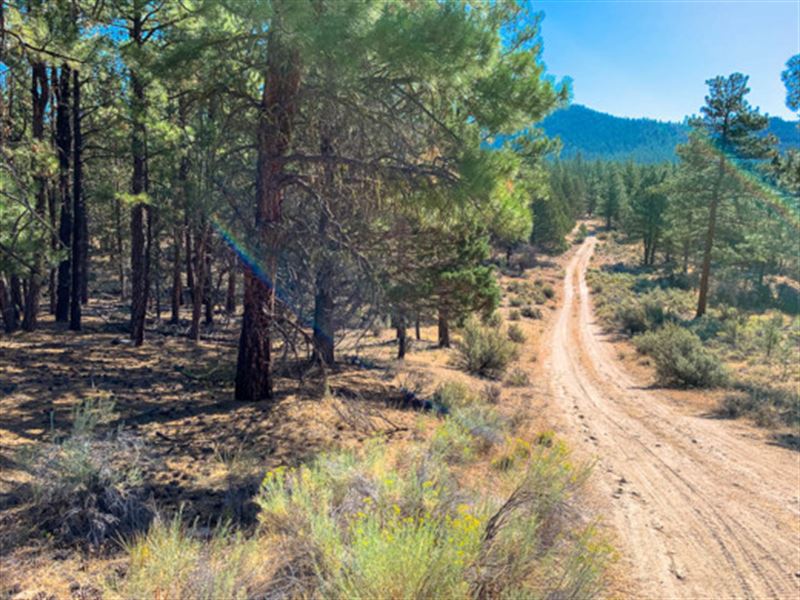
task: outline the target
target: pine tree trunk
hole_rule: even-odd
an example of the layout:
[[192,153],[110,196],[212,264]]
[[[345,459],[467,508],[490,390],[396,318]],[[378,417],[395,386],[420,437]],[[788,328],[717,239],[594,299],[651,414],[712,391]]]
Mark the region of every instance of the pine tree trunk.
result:
[[[149,238],[148,225],[150,220],[148,205],[144,202],[137,201],[131,209],[131,337],[135,346],[143,345],[150,283],[149,278]],[[130,74],[130,81],[132,93],[132,131],[131,144],[133,160],[133,173],[131,191],[134,196],[147,193],[148,187],[147,183],[145,138],[146,132],[145,122],[146,100],[144,85],[136,71],[132,70]],[[131,36],[134,43],[140,48],[143,44],[142,19],[139,14],[133,20]]]
[[5,278],[0,275],[0,313],[2,315],[5,333],[12,333],[18,329],[19,325],[19,312],[15,305],[10,291],[6,285]]
[[326,264],[318,270],[316,280],[316,289],[314,309],[313,344],[321,361],[328,366],[333,366],[335,358],[333,316],[334,310],[334,303],[331,291],[329,269]]
[[205,324],[209,326],[213,325],[213,320],[215,301],[215,289],[213,285],[212,270],[212,252],[208,249],[205,253],[205,260],[204,269],[205,275],[203,292],[205,308]]
[[[35,62],[32,66],[31,93],[32,97],[32,135],[34,140],[40,143],[44,141],[44,118],[49,95],[48,79],[45,64]],[[37,326],[44,257],[42,250],[42,242],[36,244],[33,260],[33,267],[30,272],[25,291],[25,304],[22,328],[26,331],[34,331]],[[44,221],[46,217],[46,198],[47,184],[46,177],[36,173],[34,177],[36,190],[35,210],[40,220]]]
[[23,300],[24,296],[22,283],[20,278],[17,274],[12,274],[9,279],[10,295],[12,304],[15,308],[18,322],[23,309]]
[[718,173],[713,192],[709,209],[709,218],[705,241],[697,309],[695,318],[699,318],[705,314],[707,308],[711,261],[716,228],[717,213],[720,196],[721,186],[725,168],[724,157],[721,156],[718,164]]
[[79,190],[81,198],[80,235],[79,237],[80,251],[80,296],[81,304],[86,305],[89,299],[88,289],[88,285],[90,269],[89,236],[89,232],[88,213],[85,207],[85,199],[82,187]]
[[438,313],[438,345],[442,348],[450,348],[449,321],[448,315],[446,309],[441,306]]
[[118,200],[114,200],[114,215],[116,235],[115,236],[116,247],[117,269],[120,291],[120,300],[123,301],[127,298],[126,287],[126,278],[124,254],[124,249],[121,202]]
[[[54,256],[60,245],[58,232],[59,230],[59,219],[58,214],[59,210],[56,204],[58,192],[52,182],[48,182],[47,200],[50,229],[50,250]],[[49,307],[49,312],[52,316],[56,314],[57,294],[57,276],[58,268],[52,266],[48,269],[49,273],[48,289]]]
[[256,195],[255,204],[255,226],[259,237],[257,254],[270,281],[262,281],[249,264],[245,266],[244,309],[237,364],[235,399],[242,401],[255,401],[273,398],[273,386],[270,344],[275,305],[274,289],[276,274],[275,253],[277,249],[273,227],[281,221],[282,188],[284,173],[280,158],[288,151],[293,131],[300,79],[299,54],[284,44],[280,23],[280,14],[285,7],[283,3],[274,2],[275,13],[267,44],[267,61],[258,126]]
[[194,295],[195,284],[194,280],[193,259],[192,236],[192,230],[188,215],[188,207],[186,210],[184,224],[185,222],[185,251],[186,273],[186,287],[189,291],[190,295]]
[[[326,366],[332,366],[335,360],[334,335],[334,322],[333,315],[334,311],[333,274],[334,265],[328,253],[333,251],[328,240],[328,213],[322,209],[318,224],[319,243],[323,246],[323,256],[317,269],[315,281],[315,295],[313,337],[313,343],[320,359]],[[332,197],[334,193],[334,176],[330,163],[325,163],[322,168],[323,172],[322,176],[323,194]],[[320,155],[325,156],[331,156],[333,152],[332,140],[324,125],[320,137]]]
[[182,290],[182,281],[181,256],[182,234],[178,225],[176,224],[173,229],[172,281],[171,292],[171,313],[170,324],[175,325],[179,324],[180,320],[180,310]]
[[152,298],[152,302],[156,315],[156,321],[160,323],[162,310],[161,301],[161,245],[158,243],[153,244],[153,239],[160,239],[160,229],[159,214],[153,207],[149,207],[148,212],[150,219],[148,227],[148,255],[151,256],[153,277],[152,278],[153,291]]
[[420,321],[419,313],[417,313],[415,319],[415,338],[417,341],[421,340]]
[[55,319],[59,322],[65,322],[69,321],[71,274],[72,235],[73,222],[72,199],[70,192],[70,165],[72,146],[72,134],[70,121],[71,117],[70,104],[72,100],[70,86],[71,71],[66,65],[62,65],[56,92],[58,107],[56,115],[56,146],[59,164],[58,187],[58,194],[61,212],[59,226],[59,250],[66,250],[67,254],[58,266],[56,296]]
[[402,314],[397,317],[397,329],[398,351],[397,358],[400,360],[404,359],[407,351],[407,337],[406,318]]
[[230,252],[229,267],[227,278],[227,285],[225,309],[227,314],[231,315],[235,314],[236,308],[236,286],[237,258],[235,253],[232,251]]
[[201,229],[200,236],[195,238],[194,269],[194,282],[196,287],[192,291],[192,312],[191,323],[189,333],[189,338],[194,341],[199,340],[199,325],[203,306],[204,294],[206,287],[205,257],[206,247],[206,229],[204,225]]

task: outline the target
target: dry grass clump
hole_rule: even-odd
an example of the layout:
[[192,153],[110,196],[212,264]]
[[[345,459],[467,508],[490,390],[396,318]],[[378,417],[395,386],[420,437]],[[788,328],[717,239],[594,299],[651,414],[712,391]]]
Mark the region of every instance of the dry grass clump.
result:
[[108,580],[106,593],[109,597],[136,600],[144,598],[230,600],[241,600],[262,596],[263,588],[271,572],[269,567],[270,559],[259,540],[255,538],[246,539],[241,533],[232,531],[225,526],[218,528],[208,540],[203,540],[190,529],[181,524],[180,514],[169,520],[156,519],[146,534],[136,536],[124,546],[129,562],[125,576]]
[[507,333],[510,340],[515,343],[521,344],[526,341],[526,337],[524,332],[520,326],[516,324],[510,324],[507,330]]
[[152,510],[144,489],[140,470],[144,457],[144,446],[139,438],[118,430],[101,435],[96,432],[97,426],[109,423],[113,418],[113,403],[106,399],[90,399],[78,406],[73,413],[73,429],[64,439],[56,439],[20,453],[17,461],[30,476],[30,481],[19,489],[25,506],[24,518],[30,521],[32,528],[61,543],[98,546],[112,538],[146,528],[152,517]]
[[508,375],[505,381],[506,385],[513,387],[525,387],[530,385],[530,379],[527,373],[523,369],[516,368]]

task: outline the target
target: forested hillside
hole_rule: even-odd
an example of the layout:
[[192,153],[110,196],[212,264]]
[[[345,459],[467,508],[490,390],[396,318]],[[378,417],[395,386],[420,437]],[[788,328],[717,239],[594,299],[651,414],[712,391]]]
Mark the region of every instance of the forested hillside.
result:
[[[620,160],[633,160],[640,163],[652,163],[677,160],[676,146],[687,141],[690,127],[684,123],[665,122],[645,118],[633,119],[614,116],[576,104],[554,112],[543,121],[541,126],[548,136],[561,138],[563,146],[561,154],[562,158],[570,158],[579,154],[587,159]],[[773,116],[769,121],[768,132],[776,136],[781,150],[800,147],[800,135],[795,124]]]

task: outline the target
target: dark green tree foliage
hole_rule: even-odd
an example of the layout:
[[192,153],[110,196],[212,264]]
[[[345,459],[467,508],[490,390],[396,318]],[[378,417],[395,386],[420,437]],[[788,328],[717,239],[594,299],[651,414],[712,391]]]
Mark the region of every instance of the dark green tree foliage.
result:
[[612,166],[609,171],[609,176],[607,180],[607,189],[602,200],[600,207],[600,215],[604,218],[606,228],[609,229],[619,220],[626,207],[628,194],[623,177],[617,166]]
[[701,193],[705,194],[708,204],[708,213],[699,288],[697,317],[704,315],[707,307],[712,255],[715,239],[719,206],[726,196],[725,189],[734,183],[736,175],[734,160],[766,158],[772,138],[757,135],[766,128],[768,120],[749,105],[746,96],[750,91],[747,86],[748,78],[740,73],[734,73],[727,77],[719,76],[708,81],[709,94],[706,98],[706,105],[701,108],[702,117],[693,121],[691,126],[708,142],[710,151],[702,155],[708,157],[710,164],[695,165],[705,171],[710,165],[711,175]]
[[531,236],[531,243],[552,250],[563,250],[565,246],[564,238],[573,228],[577,219],[592,211],[597,204],[596,173],[601,167],[596,163],[588,163],[579,156],[572,160],[556,161],[548,166],[546,192],[534,194],[531,204],[531,211],[533,215],[533,228]]
[[643,240],[643,264],[649,266],[655,264],[656,250],[664,235],[666,211],[669,200],[668,191],[665,184],[667,173],[666,167],[647,167],[644,171],[641,180],[630,195],[625,218],[625,231],[635,239]]
[[796,54],[789,59],[786,64],[786,68],[782,73],[781,77],[787,91],[786,104],[791,110],[796,112],[800,111],[800,54]]

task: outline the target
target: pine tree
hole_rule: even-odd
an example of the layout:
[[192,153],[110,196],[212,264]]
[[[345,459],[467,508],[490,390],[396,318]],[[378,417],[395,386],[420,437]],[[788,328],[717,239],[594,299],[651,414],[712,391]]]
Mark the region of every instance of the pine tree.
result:
[[702,117],[693,121],[691,126],[709,142],[709,149],[706,155],[714,164],[711,176],[702,190],[708,202],[708,215],[702,261],[696,317],[704,315],[707,308],[712,255],[715,239],[719,206],[725,197],[725,191],[735,167],[730,161],[742,158],[761,158],[767,156],[770,140],[757,135],[767,127],[768,119],[751,108],[745,96],[751,91],[747,86],[748,78],[740,73],[734,73],[727,77],[719,76],[708,81],[709,94],[706,98],[706,105],[701,108]]

